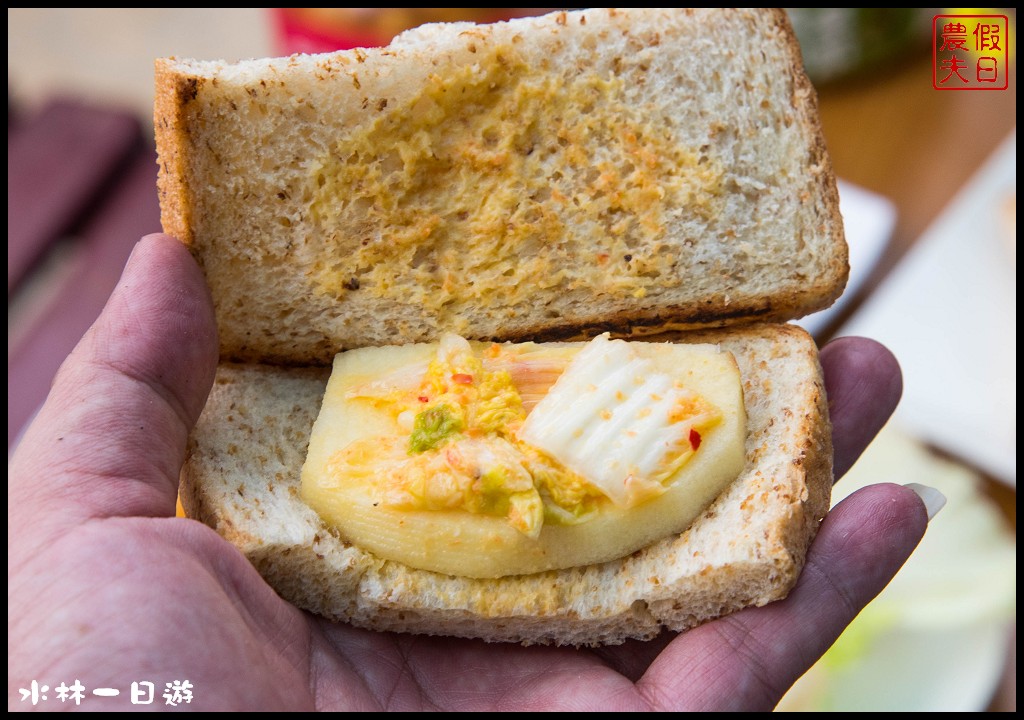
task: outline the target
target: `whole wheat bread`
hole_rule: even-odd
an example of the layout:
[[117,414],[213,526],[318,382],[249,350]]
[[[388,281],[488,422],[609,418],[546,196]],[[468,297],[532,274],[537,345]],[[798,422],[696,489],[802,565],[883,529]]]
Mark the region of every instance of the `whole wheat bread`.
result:
[[666,538],[623,559],[599,565],[489,580],[445,576],[378,559],[341,539],[299,498],[300,472],[329,371],[252,365],[222,365],[206,408],[192,436],[183,475],[182,500],[188,514],[207,523],[240,548],[281,595],[301,608],[368,628],[473,637],[496,641],[589,645],[652,637],[664,626],[678,631],[749,605],[761,605],[786,595],[798,577],[809,545],[828,506],[832,479],[832,448],[825,396],[815,344],[802,330],[791,326],[756,325],[745,328],[658,338],[664,340],[719,343],[734,354],[740,368],[748,420],[745,469],[734,483],[682,535]]
[[829,305],[846,285],[847,259],[833,176],[818,123],[815,95],[802,69],[799,49],[782,10],[594,9],[489,25],[430,25],[405,33],[386,48],[231,63],[167,59],[157,62],[156,122],[163,228],[191,246],[213,290],[223,358],[294,365],[327,363],[340,348],[433,340],[445,329],[478,339],[575,337],[610,328],[619,335],[762,320],[785,321]]

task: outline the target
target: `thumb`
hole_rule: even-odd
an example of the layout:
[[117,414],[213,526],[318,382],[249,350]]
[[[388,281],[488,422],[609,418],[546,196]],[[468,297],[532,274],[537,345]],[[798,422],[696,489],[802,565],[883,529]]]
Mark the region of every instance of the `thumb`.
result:
[[173,515],[179,474],[188,435],[203,406],[213,380],[218,352],[211,297],[201,272],[185,247],[171,236],[158,234],[146,236],[137,244],[116,287],[101,314],[58,371],[46,400],[9,463],[9,520],[74,524],[90,517]]

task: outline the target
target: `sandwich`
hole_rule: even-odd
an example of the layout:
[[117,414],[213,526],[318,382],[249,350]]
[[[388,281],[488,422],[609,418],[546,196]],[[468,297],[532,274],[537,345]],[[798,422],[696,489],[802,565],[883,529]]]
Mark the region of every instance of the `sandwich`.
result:
[[[828,505],[832,477],[830,428],[816,347],[802,329],[780,324],[831,304],[845,286],[847,262],[834,178],[818,125],[816,102],[784,13],[758,10],[596,9],[481,26],[463,23],[424,26],[399,36],[386,48],[243,62],[157,61],[156,123],[163,229],[187,243],[206,274],[214,299],[223,359],[209,401],[191,437],[180,492],[185,509],[239,547],[284,599],[329,618],[377,629],[532,643],[594,645],[682,630],[729,612],[786,596]],[[380,531],[394,525],[421,527],[417,536]],[[657,428],[633,424],[640,415],[660,418]],[[682,486],[704,488],[677,502]],[[635,438],[659,438],[656,452]]]

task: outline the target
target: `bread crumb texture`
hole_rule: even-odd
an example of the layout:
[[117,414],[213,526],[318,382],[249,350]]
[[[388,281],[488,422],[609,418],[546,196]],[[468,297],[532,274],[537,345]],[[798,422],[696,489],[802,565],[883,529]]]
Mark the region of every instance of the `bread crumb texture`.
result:
[[447,329],[478,339],[562,336],[585,325],[624,331],[671,322],[686,327],[763,319],[789,319],[831,303],[846,282],[846,254],[832,173],[820,134],[814,98],[784,14],[770,12],[648,9],[565,13],[492,25],[428,25],[400,36],[387,48],[237,63],[160,61],[156,116],[164,229],[191,243],[212,287],[225,357],[291,363],[326,362],[342,347],[434,340]]

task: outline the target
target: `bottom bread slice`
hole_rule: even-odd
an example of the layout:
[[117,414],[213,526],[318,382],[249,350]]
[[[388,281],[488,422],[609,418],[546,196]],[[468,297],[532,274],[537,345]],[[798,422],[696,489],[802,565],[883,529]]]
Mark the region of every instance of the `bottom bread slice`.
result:
[[188,515],[210,525],[242,551],[280,595],[296,605],[329,618],[372,629],[480,638],[491,641],[573,645],[617,644],[628,638],[651,639],[664,627],[680,631],[747,606],[762,605],[785,596],[797,580],[809,546],[828,507],[832,482],[831,432],[822,377],[813,339],[795,326],[762,325],[733,330],[671,335],[648,340],[718,343],[734,353],[741,372],[748,421],[745,470],[684,533],[664,539],[625,558],[597,565],[496,579],[474,579],[441,575],[377,558],[339,538],[299,497],[300,473],[329,372],[328,368],[292,369],[259,365],[221,365],[206,407],[192,435],[182,475],[181,498]]

